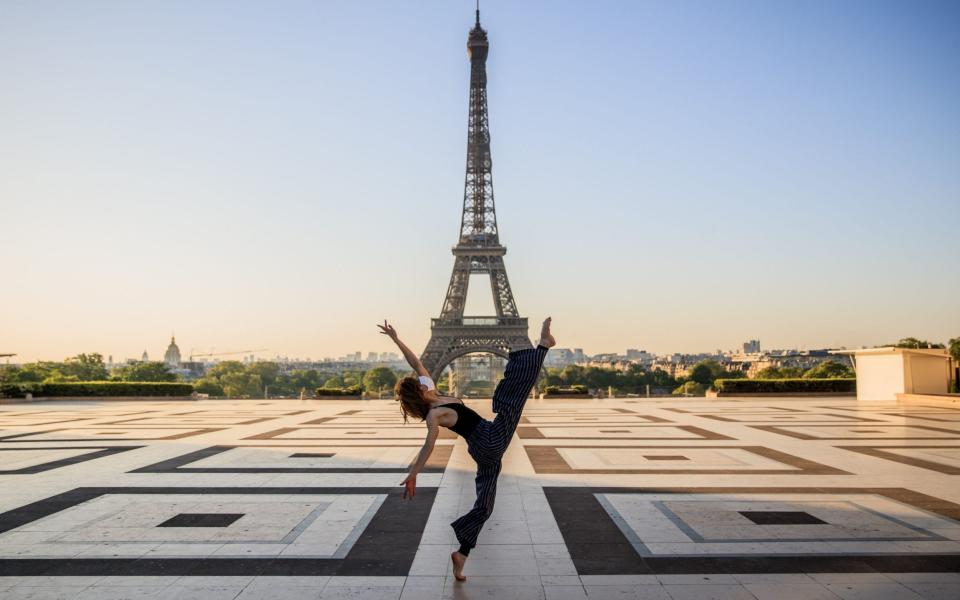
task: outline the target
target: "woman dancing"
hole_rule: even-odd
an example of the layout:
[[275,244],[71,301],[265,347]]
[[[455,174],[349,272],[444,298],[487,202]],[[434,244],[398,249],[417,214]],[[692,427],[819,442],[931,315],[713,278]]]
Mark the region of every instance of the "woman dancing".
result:
[[425,442],[407,477],[401,484],[405,486],[404,498],[414,499],[417,473],[423,468],[432,452],[441,426],[446,427],[465,438],[470,456],[477,462],[476,488],[477,498],[472,510],[451,523],[460,545],[459,549],[451,554],[454,576],[459,581],[464,581],[463,569],[470,551],[476,544],[480,530],[493,512],[498,477],[501,470],[501,460],[514,434],[527,398],[537,378],[548,349],[556,344],[550,331],[551,317],[543,322],[539,346],[510,352],[503,379],[498,383],[493,395],[492,409],[496,416],[492,422],[484,419],[457,398],[439,395],[434,382],[415,354],[400,340],[394,328],[385,321],[379,328],[394,341],[418,377],[405,377],[398,382],[395,389],[396,397],[400,402],[405,422],[411,417],[426,422],[427,432]]

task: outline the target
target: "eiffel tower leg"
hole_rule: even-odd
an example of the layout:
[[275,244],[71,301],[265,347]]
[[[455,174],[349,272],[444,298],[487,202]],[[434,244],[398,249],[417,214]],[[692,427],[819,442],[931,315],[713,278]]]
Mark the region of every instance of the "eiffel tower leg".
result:
[[462,316],[465,306],[468,291],[471,268],[470,256],[460,255],[456,257],[455,262],[441,314],[441,318],[446,318],[458,316]]
[[488,264],[495,308],[498,316],[517,316],[518,312],[509,283],[504,263],[502,256],[490,256]]

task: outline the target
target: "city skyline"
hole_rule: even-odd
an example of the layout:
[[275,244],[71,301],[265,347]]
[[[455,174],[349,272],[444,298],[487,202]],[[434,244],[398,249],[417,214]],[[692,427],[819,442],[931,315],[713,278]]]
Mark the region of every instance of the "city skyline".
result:
[[[388,317],[414,349],[424,348],[449,275],[449,248],[455,242],[461,204],[468,68],[462,41],[473,20],[472,3],[326,5],[292,2],[282,11],[244,3],[198,5],[174,2],[145,8],[108,3],[62,4],[53,14],[29,3],[0,5],[0,65],[10,77],[0,102],[0,152],[7,158],[0,179],[0,209],[9,221],[8,288],[0,315],[0,352],[17,352],[16,361],[57,360],[83,352],[139,357],[144,342],[174,328],[203,348],[276,348],[291,356],[319,356],[392,349],[373,326]],[[942,342],[960,334],[959,242],[954,223],[960,192],[960,51],[956,35],[960,10],[950,4],[773,6],[762,3],[609,3],[602,12],[573,2],[487,3],[482,8],[491,39],[489,96],[498,211],[516,303],[533,324],[552,314],[560,344],[594,353],[637,346],[658,354],[735,347],[756,336],[768,347],[854,347],[881,344],[912,336]],[[489,314],[483,286],[473,284],[467,313]]]
[[[319,363],[328,362],[353,362],[364,363],[403,362],[402,356],[394,349],[381,350],[355,349],[339,354],[313,354],[299,355],[279,350],[260,349],[251,351],[221,350],[210,346],[181,348],[177,342],[177,347],[184,364],[195,361],[210,364],[227,360],[246,362],[255,361],[268,361]],[[619,348],[586,349],[579,344],[565,344],[556,348],[556,352],[565,353],[578,350],[586,359],[617,356],[629,359],[647,355],[658,358],[665,358],[673,356],[705,356],[763,354],[790,352],[805,352],[817,350],[854,349],[887,345],[897,342],[900,338],[876,344],[865,344],[857,346],[799,346],[793,345],[769,346],[754,338],[729,348],[702,348],[682,351],[669,349],[656,351],[636,345]],[[163,344],[148,343],[131,356],[96,349],[83,352],[100,354],[106,363],[117,365],[133,361],[169,362],[165,356],[171,342],[175,343],[173,335],[170,341]],[[44,361],[59,362],[76,355],[25,359],[18,355],[6,357],[5,363],[16,364]],[[945,344],[948,340],[930,339],[924,341]]]

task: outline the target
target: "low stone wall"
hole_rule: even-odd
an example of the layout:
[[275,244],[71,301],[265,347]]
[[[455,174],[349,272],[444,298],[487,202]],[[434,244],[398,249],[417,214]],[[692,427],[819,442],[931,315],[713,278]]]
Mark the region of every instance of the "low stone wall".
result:
[[538,397],[541,399],[592,399],[592,397],[589,393],[577,394],[549,394],[543,393]]
[[757,398],[766,397],[855,397],[857,392],[798,392],[770,393],[745,393],[741,392],[737,393],[723,392],[708,390],[705,396],[709,398],[730,397]]

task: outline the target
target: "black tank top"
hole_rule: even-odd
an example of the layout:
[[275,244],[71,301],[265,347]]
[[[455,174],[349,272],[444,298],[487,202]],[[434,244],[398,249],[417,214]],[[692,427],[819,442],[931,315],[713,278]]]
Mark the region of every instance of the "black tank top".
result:
[[457,421],[450,429],[466,439],[475,429],[481,418],[478,413],[461,403],[447,403],[439,406],[449,408],[456,412],[458,416]]

